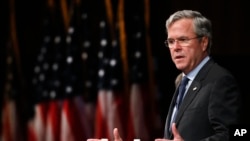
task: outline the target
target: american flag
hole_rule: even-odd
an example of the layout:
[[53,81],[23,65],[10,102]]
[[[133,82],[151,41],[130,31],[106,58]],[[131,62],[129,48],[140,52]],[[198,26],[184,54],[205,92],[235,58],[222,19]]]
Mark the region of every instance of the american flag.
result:
[[87,1],[78,3],[77,1],[70,1],[72,2],[70,6],[71,12],[69,25],[66,32],[64,32],[64,25],[63,27],[60,12],[56,11],[58,7],[49,11],[44,23],[44,40],[35,66],[33,84],[34,84],[36,101],[35,106],[35,114],[33,120],[31,120],[29,124],[30,134],[30,140],[35,141],[73,141],[84,140],[93,136],[94,124],[94,104],[96,96],[96,65],[97,57],[93,57],[93,49],[89,30],[89,14]]
[[97,48],[93,43],[95,38],[96,38],[96,34],[93,32],[96,27],[92,24],[94,20],[92,20],[96,17],[91,12],[91,10],[95,10],[97,4],[95,2],[94,4],[95,8],[94,9],[90,8],[93,1],[87,0],[89,1],[82,1],[80,9],[81,9],[80,14],[80,24],[79,28],[80,34],[80,38],[81,56],[83,68],[82,75],[83,73],[83,94],[82,94],[84,101],[84,112],[82,112],[84,117],[84,127],[83,131],[85,132],[85,139],[92,137],[93,137],[94,133],[95,119],[94,121],[95,113],[95,107],[97,95],[97,70],[98,66],[97,65],[98,59],[96,53],[98,49]]
[[[100,21],[100,48],[98,52],[99,61],[98,78],[98,90],[99,88],[97,102],[96,116],[95,137],[98,138],[104,138],[113,139],[113,130],[115,127],[119,129],[120,134],[123,136],[124,134],[124,128],[122,116],[122,113],[124,113],[123,96],[124,96],[122,74],[122,64],[120,56],[120,53],[118,33],[114,32],[113,37],[112,37],[110,32],[112,27],[108,25],[105,18]],[[113,30],[117,32],[117,29]]]
[[151,117],[155,113],[151,113],[152,106],[151,102],[155,100],[152,97],[152,91],[150,85],[149,73],[153,73],[149,71],[148,64],[150,59],[147,53],[146,31],[145,16],[145,0],[139,0],[139,1],[131,3],[127,0],[126,7],[126,25],[128,42],[127,44],[129,57],[129,65],[130,71],[129,69],[131,88],[130,86],[129,105],[129,111],[128,115],[129,115],[128,119],[127,136],[126,140],[132,140],[136,138],[140,139],[144,141],[149,141],[153,139],[152,136],[155,129],[151,126],[154,122]]
[[92,67],[87,63],[94,60],[90,52],[92,48],[91,43],[87,29],[88,29],[88,20],[89,16],[88,12],[86,8],[86,3],[75,3],[70,25],[66,38],[66,62],[64,76],[65,97],[63,101],[62,115],[61,126],[61,141],[72,141],[85,140],[93,135],[93,130],[94,124],[93,120],[94,114],[94,104],[92,100],[95,94],[96,93],[92,93],[95,87],[92,85],[94,84],[92,71],[94,71]]
[[60,139],[60,113],[62,104],[60,99],[63,97],[62,92],[62,76],[64,52],[64,40],[63,26],[57,23],[57,22],[61,21],[59,12],[55,9],[51,7],[47,7],[45,12],[45,16],[43,24],[44,37],[42,43],[41,47],[36,60],[34,68],[34,76],[32,81],[34,93],[35,102],[34,103],[34,116],[28,123],[28,137],[30,141],[55,141]]

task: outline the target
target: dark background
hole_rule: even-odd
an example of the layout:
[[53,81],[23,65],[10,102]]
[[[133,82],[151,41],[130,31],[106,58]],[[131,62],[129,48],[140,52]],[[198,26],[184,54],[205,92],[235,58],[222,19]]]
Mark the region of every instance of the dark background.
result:
[[[174,81],[177,74],[179,73],[171,61],[168,49],[164,47],[163,41],[166,39],[165,28],[165,21],[169,16],[171,14],[177,10],[186,9],[191,9],[200,11],[205,16],[211,20],[213,24],[213,39],[212,56],[223,66],[233,73],[239,83],[242,93],[244,110],[243,108],[242,119],[243,123],[249,124],[250,115],[248,114],[249,110],[249,97],[248,86],[250,83],[247,81],[250,79],[248,70],[250,53],[249,36],[250,31],[249,26],[249,5],[246,1],[236,0],[191,0],[187,1],[175,0],[151,0],[150,3],[151,8],[150,31],[153,55],[155,60],[156,79],[161,98],[159,103],[162,119],[165,120],[169,103],[171,99],[174,89]],[[21,59],[23,73],[28,87],[31,79],[32,66],[36,53],[40,46],[42,13],[45,4],[45,0],[21,0],[16,2],[16,21]],[[5,70],[4,68],[6,43],[9,36],[9,0],[1,0],[0,5],[0,36],[0,57],[1,65],[0,70],[1,80],[1,91],[3,87]],[[98,7],[95,11],[98,12]],[[96,0],[91,1],[95,3]]]

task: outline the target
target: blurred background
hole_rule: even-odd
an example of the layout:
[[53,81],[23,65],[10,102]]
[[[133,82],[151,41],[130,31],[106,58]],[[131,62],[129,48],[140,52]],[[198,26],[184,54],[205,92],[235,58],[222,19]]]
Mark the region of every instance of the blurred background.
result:
[[175,0],[138,0],[134,1],[124,0],[28,0],[0,0],[0,36],[0,57],[1,123],[0,133],[2,141],[80,141],[90,138],[105,138],[112,139],[112,131],[114,127],[118,127],[122,137],[125,141],[129,141],[139,137],[143,141],[151,141],[157,137],[163,137],[165,119],[171,99],[175,89],[174,81],[179,72],[171,61],[169,51],[163,43],[166,38],[165,22],[169,15],[177,10],[188,9],[197,10],[212,21],[213,27],[213,41],[212,56],[220,64],[233,73],[239,83],[243,99],[242,124],[249,124],[249,116],[246,111],[249,111],[249,93],[248,88],[249,72],[247,68],[249,66],[250,48],[248,43],[250,30],[249,23],[248,4],[244,1],[218,0],[191,0],[187,1]]

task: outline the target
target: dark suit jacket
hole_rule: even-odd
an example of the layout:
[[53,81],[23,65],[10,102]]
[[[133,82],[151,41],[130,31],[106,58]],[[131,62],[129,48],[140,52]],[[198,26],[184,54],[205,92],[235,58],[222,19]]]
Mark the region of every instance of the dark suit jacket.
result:
[[[240,107],[241,103],[240,96],[240,91],[237,83],[234,77],[228,71],[217,64],[211,59],[203,66],[203,67],[194,79],[188,90],[177,115],[176,120],[177,128],[181,135],[185,141],[225,141],[229,140],[229,126],[238,124],[240,116]],[[173,98],[169,108],[169,113],[166,120],[166,124],[165,129],[164,138],[171,139],[174,137],[169,131],[169,126],[171,114],[172,112],[177,95],[177,91],[176,91]]]

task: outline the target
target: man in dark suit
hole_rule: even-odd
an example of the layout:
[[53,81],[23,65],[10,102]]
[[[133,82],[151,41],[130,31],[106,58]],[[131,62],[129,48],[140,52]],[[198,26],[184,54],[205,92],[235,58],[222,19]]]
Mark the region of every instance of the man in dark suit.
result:
[[[177,77],[176,84],[177,87],[171,103],[169,107],[168,114],[166,119],[164,137],[163,139],[155,139],[155,141],[228,141],[230,136],[230,126],[236,125],[239,123],[240,109],[241,104],[239,87],[235,79],[231,73],[216,63],[210,55],[210,50],[212,43],[212,27],[211,22],[197,11],[187,10],[182,10],[176,12],[170,16],[166,22],[166,26],[168,38],[165,42],[170,51],[172,60],[178,70],[182,71],[181,76]],[[188,78],[187,84],[184,87],[184,94],[181,99],[179,92],[179,84],[182,78]],[[119,135],[118,129],[114,129],[114,141],[122,141]]]
[[198,141],[204,140],[205,141],[229,141],[229,134],[230,126],[238,124],[240,116],[240,91],[236,81],[230,72],[220,66],[214,61],[210,55],[210,50],[212,43],[212,27],[211,22],[197,11],[187,10],[182,10],[172,14],[166,22],[167,33],[168,37],[165,43],[170,51],[172,60],[178,69],[182,71],[182,77],[187,77],[189,80],[186,86],[186,90],[182,99],[181,105],[177,108],[179,93],[177,88],[169,108],[169,112],[166,121],[164,136],[164,139],[156,139],[156,141],[168,140],[173,139],[173,140]]

